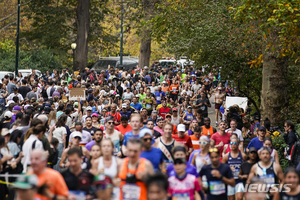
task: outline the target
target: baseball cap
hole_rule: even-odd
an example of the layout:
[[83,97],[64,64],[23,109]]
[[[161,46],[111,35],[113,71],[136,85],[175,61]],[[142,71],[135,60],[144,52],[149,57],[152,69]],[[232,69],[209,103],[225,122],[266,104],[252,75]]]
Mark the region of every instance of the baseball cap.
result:
[[72,138],[78,137],[82,138],[82,133],[78,131],[76,131],[72,133]]
[[144,69],[148,69],[147,65],[146,67],[145,65]]
[[167,82],[165,81],[161,82],[164,84],[167,84]]
[[74,102],[73,106],[76,107],[78,107],[78,102]]
[[96,113],[94,113],[90,116],[94,117],[94,116],[98,117],[98,114]]
[[192,109],[192,107],[191,106],[187,106],[187,109]]
[[175,107],[171,110],[173,111],[177,111],[179,110]]
[[30,175],[27,175],[18,177],[18,178],[16,182],[15,181],[13,186],[14,188],[23,189],[30,189],[38,186],[38,179],[36,175],[34,174]]
[[125,103],[123,103],[122,106],[122,108],[127,108],[127,104]]
[[161,117],[158,117],[156,121],[157,122],[163,121],[165,120]]
[[105,119],[105,123],[107,123],[109,121],[113,121],[114,119],[112,115],[107,115]]
[[218,90],[221,90],[223,88],[219,87],[218,86]]
[[47,107],[51,107],[51,104],[49,103],[45,103],[45,105],[43,106]]
[[253,152],[257,152],[257,149],[254,147],[250,147],[249,152],[249,153]]
[[178,132],[185,132],[185,125],[183,124],[179,124],[177,128]]
[[5,117],[8,118],[12,118],[13,114],[11,111],[6,111],[4,115],[4,119]]
[[171,114],[166,114],[165,117],[170,116],[171,118]]
[[176,158],[174,161],[174,165],[179,164],[186,164],[186,160],[183,158]]
[[259,129],[259,131],[266,131],[266,128],[262,126],[260,126]]
[[139,135],[140,138],[144,138],[142,137],[146,136],[144,135],[148,133],[148,135],[149,133],[151,137],[152,135],[152,131],[151,130],[147,128],[142,128],[144,129],[140,130]]
[[7,107],[12,103],[16,103],[12,100],[9,100],[6,105],[5,107]]
[[85,109],[88,111],[92,111],[92,107],[90,106],[89,106]]
[[7,128],[3,128],[1,132],[2,137],[3,136],[5,136],[11,133],[9,131]]
[[15,106],[14,106],[12,110],[13,112],[16,111],[21,111],[21,107],[17,105]]
[[255,115],[254,118],[255,120],[259,120],[259,116],[257,115]]

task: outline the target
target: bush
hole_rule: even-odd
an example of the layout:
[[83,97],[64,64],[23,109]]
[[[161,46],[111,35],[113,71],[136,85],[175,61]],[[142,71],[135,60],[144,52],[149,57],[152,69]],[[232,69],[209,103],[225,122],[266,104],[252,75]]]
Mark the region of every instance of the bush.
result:
[[[25,50],[20,50],[19,55],[19,69],[37,69],[44,73],[48,71],[51,73],[53,69],[61,70],[62,69],[68,66],[68,65],[64,66],[60,58],[61,56],[57,55],[55,51],[47,49],[34,49],[36,50],[23,51]],[[15,70],[15,56],[16,56],[14,44],[13,46],[10,41],[5,41],[5,43],[0,43],[0,69],[3,71],[9,71],[14,72]],[[66,62],[64,63],[70,64],[67,62],[71,62],[67,59],[62,60]]]

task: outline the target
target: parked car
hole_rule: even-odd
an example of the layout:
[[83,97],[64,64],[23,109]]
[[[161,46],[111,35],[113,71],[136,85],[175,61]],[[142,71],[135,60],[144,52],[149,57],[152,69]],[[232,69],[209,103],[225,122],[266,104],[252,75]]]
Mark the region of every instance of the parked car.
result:
[[[33,73],[31,72],[35,69],[19,69],[18,72],[20,72],[22,75],[24,77]],[[35,70],[36,75],[39,77],[43,76],[42,75],[41,71],[37,70]]]
[[14,76],[14,73],[13,72],[5,71],[0,71],[0,83],[2,83],[2,79],[3,79],[5,75],[12,76]]
[[[120,57],[99,57],[99,60],[93,65],[92,69],[99,73],[103,70],[107,70],[108,68],[108,66],[115,68],[119,68],[120,66]],[[138,65],[138,61],[137,57],[125,56],[123,56],[123,65],[122,65],[124,70],[132,70],[133,68],[134,67]]]

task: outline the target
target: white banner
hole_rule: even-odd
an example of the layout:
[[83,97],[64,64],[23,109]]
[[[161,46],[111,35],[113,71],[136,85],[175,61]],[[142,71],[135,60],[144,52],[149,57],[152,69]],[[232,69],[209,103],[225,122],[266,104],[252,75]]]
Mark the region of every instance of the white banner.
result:
[[225,104],[226,106],[226,110],[230,107],[234,105],[238,105],[239,107],[244,109],[244,111],[246,111],[247,101],[248,103],[248,98],[246,97],[231,97],[227,96],[226,98],[226,102]]

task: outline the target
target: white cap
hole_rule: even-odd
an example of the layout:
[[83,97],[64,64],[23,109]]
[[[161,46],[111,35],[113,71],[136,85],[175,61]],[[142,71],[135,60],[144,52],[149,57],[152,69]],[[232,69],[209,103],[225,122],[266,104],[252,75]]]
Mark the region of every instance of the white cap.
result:
[[148,69],[148,67],[146,66],[144,66],[144,69]]
[[144,129],[141,129],[139,133],[139,137],[142,138],[146,135],[144,134],[150,134],[151,137],[152,135],[152,131],[151,130],[147,128],[142,128]]
[[88,111],[92,111],[92,107],[90,106],[89,106],[85,109]]
[[185,125],[183,124],[179,124],[177,128],[178,132],[185,132]]
[[6,111],[4,115],[4,117],[11,118],[12,118],[13,114],[11,111]]
[[6,105],[7,108],[11,103],[16,103],[12,100],[9,100]]
[[127,108],[127,104],[125,103],[123,103],[122,106],[122,108]]
[[164,81],[161,83],[165,84],[168,82]]
[[78,131],[76,131],[71,134],[72,136],[72,138],[78,137],[82,138],[82,133]]
[[3,136],[7,136],[5,135],[11,134],[7,128],[3,128],[1,132],[2,137]]

